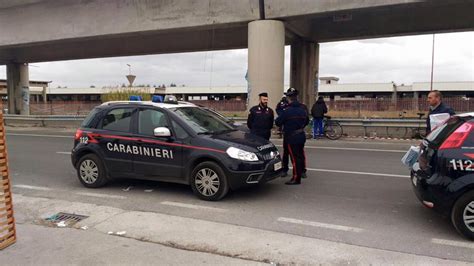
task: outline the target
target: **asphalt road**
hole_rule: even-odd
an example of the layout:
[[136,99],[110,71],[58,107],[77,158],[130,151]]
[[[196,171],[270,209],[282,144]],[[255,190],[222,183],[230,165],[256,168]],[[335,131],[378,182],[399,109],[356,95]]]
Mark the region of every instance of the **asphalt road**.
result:
[[[100,204],[130,210],[148,211],[251,227],[373,248],[434,257],[474,262],[474,243],[463,239],[451,225],[449,220],[422,206],[413,193],[407,170],[400,162],[400,158],[413,142],[403,141],[361,140],[345,140],[339,141],[319,140],[307,142],[306,152],[308,176],[300,186],[284,186],[285,178],[278,179],[261,187],[245,189],[233,192],[220,202],[207,202],[197,199],[188,186],[147,181],[119,180],[99,189],[85,189],[78,181],[70,160],[73,132],[58,132],[9,129],[7,136],[9,161],[14,193],[26,195]],[[275,144],[280,145],[280,141],[276,139]]]

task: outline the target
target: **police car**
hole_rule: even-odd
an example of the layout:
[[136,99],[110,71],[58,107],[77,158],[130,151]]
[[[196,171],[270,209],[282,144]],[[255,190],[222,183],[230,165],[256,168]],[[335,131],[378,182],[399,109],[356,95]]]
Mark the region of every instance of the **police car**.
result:
[[147,101],[124,101],[104,103],[91,111],[75,134],[74,145],[72,152],[72,164],[76,169],[79,180],[85,187],[92,188],[101,187],[113,178],[132,178],[188,184],[199,198],[206,200],[220,200],[230,191],[244,186],[261,184],[280,176],[282,172],[281,158],[277,149],[271,142],[254,135],[237,130],[211,112],[193,104],[185,102],[179,102],[173,97],[165,97],[165,102]]
[[419,199],[426,207],[431,208],[451,218],[452,223],[459,233],[468,238],[474,241],[474,127],[474,113],[467,113],[452,117],[443,124],[435,128],[423,141],[421,145],[421,152],[417,162],[413,166],[411,173],[411,180],[415,193]]

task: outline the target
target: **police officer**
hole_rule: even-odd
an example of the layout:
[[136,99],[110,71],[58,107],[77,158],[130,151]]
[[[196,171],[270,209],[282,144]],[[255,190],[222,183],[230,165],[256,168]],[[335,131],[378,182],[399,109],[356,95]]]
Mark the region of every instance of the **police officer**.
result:
[[251,133],[266,139],[269,140],[271,135],[271,129],[273,128],[274,118],[274,114],[272,109],[268,107],[268,94],[265,92],[259,94],[259,101],[260,101],[259,105],[255,106],[250,109],[247,121],[247,125]]
[[[283,144],[282,165],[283,173],[282,177],[286,177],[288,174],[289,166],[289,153],[287,145],[285,138],[283,138]],[[278,116],[282,115],[284,110],[288,107],[289,104],[286,95],[284,95],[276,107],[276,112]],[[279,131],[280,137],[282,137],[283,131],[283,127],[279,125]]]
[[305,167],[304,145],[306,140],[306,137],[304,129],[309,123],[309,119],[307,109],[303,104],[299,103],[297,99],[298,91],[293,88],[289,88],[286,93],[289,102],[288,106],[276,120],[275,122],[277,126],[283,126],[284,138],[284,142],[286,142],[291,160],[293,165],[293,172],[292,179],[284,184],[291,185],[297,185],[301,183],[301,179],[304,173]]

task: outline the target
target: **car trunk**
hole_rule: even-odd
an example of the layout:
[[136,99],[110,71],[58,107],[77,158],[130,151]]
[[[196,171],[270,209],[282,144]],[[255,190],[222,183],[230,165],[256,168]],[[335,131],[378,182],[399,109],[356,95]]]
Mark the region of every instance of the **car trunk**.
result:
[[447,139],[462,125],[466,122],[464,118],[454,116],[450,118],[443,124],[433,130],[422,142],[420,151],[420,155],[418,160],[419,164],[419,173],[421,177],[430,178],[435,172],[442,172],[446,171],[447,162],[445,162],[446,158],[445,158],[439,154],[440,150]]

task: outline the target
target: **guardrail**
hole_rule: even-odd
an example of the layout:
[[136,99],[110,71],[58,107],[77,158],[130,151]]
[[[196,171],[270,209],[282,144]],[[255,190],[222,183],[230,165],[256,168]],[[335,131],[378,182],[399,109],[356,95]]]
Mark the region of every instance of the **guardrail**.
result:
[[81,123],[84,120],[85,116],[75,116],[47,115],[49,116],[43,115],[34,115],[28,116],[20,115],[4,114],[3,117],[4,117],[5,125],[10,126],[24,126],[47,127],[78,127]]
[[[425,120],[421,119],[377,119],[373,118],[367,119],[335,118],[331,119],[339,122],[343,128],[345,133],[356,135],[371,136],[376,135],[381,136],[385,135],[391,137],[411,137],[408,131],[411,129],[418,130],[418,129],[423,130],[426,128]],[[85,116],[79,116],[45,115],[34,115],[30,116],[16,115],[8,115],[4,114],[5,125],[10,126],[25,126],[48,127],[79,127]],[[247,118],[241,117],[231,117],[231,119],[237,122],[245,124]]]

